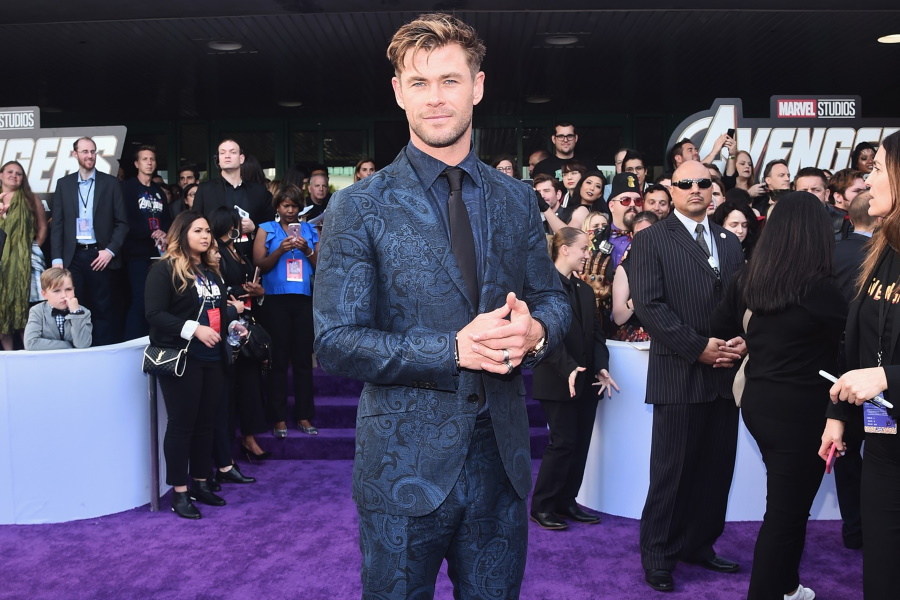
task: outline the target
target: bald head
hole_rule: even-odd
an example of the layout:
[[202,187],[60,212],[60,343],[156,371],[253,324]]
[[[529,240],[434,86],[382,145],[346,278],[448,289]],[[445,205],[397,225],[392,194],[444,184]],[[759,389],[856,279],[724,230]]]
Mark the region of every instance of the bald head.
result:
[[[671,195],[675,209],[686,217],[701,223],[706,215],[706,211],[712,200],[712,188],[709,184],[705,189],[700,187],[697,182],[702,180],[706,183],[710,183],[709,169],[697,161],[685,161],[675,171],[672,177]],[[692,182],[687,190],[678,186],[678,182],[687,182]]]

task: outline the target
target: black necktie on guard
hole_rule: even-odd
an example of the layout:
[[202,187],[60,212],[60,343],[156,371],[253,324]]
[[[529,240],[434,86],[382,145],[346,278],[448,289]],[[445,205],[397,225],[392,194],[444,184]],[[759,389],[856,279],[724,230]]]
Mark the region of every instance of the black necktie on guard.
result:
[[461,190],[464,171],[458,167],[447,167],[443,173],[447,178],[450,186],[450,194],[448,202],[451,250],[457,261],[467,288],[469,299],[477,309],[478,305],[479,291],[474,237],[467,209],[464,203]]

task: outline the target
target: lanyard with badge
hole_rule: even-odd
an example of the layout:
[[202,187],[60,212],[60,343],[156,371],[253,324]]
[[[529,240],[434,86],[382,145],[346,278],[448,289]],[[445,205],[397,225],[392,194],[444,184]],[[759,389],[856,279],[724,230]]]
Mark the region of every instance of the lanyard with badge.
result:
[[[94,178],[86,180],[79,180],[79,184],[77,189],[80,203],[83,209],[82,214],[87,215],[94,183]],[[76,221],[76,239],[93,239],[93,234],[92,217],[88,216],[80,216]],[[82,196],[82,184],[89,183],[88,192]]]
[[[304,282],[303,271],[303,260],[295,257],[295,253],[293,248],[291,251],[291,258],[286,260],[286,280],[290,282]],[[301,227],[300,223],[290,223],[288,226],[288,237],[301,238]]]
[[[213,281],[209,272],[205,272],[205,277],[198,273],[197,280],[209,294],[204,294],[201,291],[201,303],[205,305],[208,301],[213,302],[219,289],[213,289]],[[209,327],[218,332],[221,330],[221,316],[219,307],[217,306],[214,308],[207,308],[207,315],[209,322]]]
[[[868,433],[897,434],[897,423],[888,413],[887,408],[879,402],[874,401],[884,397],[880,394],[876,399],[863,403],[864,421],[864,430]],[[877,366],[881,368],[883,351],[882,341],[887,318],[887,307],[893,294],[893,285],[890,293],[885,295],[879,306],[879,317],[877,361]],[[897,325],[892,323],[892,327]]]

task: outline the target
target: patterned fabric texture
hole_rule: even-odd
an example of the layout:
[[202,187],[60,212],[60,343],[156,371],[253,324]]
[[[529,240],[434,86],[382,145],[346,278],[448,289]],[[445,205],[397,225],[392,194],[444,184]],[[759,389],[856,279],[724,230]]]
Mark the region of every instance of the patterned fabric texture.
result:
[[35,233],[35,222],[33,214],[27,204],[27,199],[20,189],[12,196],[6,218],[0,221],[0,225],[8,235],[0,263],[0,334],[8,334],[24,329],[27,319],[29,306],[32,244]]

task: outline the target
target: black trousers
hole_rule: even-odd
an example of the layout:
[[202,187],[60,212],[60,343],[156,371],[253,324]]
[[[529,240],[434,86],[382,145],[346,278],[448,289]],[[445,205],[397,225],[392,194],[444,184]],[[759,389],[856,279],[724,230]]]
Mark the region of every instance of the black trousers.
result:
[[836,490],[842,521],[842,536],[845,543],[857,547],[862,541],[861,508],[861,481],[863,466],[863,460],[861,450],[864,434],[862,418],[862,408],[850,406],[855,415],[845,423],[843,441],[846,447],[845,454],[834,462],[834,477]]
[[546,415],[550,431],[550,442],[544,452],[535,485],[531,506],[533,512],[550,513],[564,509],[574,504],[583,480],[585,466],[593,430],[598,402],[597,395],[586,399],[574,399],[566,401],[539,400]]
[[732,399],[719,397],[714,402],[689,404],[654,405],[651,445],[649,489],[640,523],[640,540],[642,564],[645,569],[673,569],[678,560],[696,561],[712,558],[715,554],[713,544],[723,532],[728,498],[734,470],[738,425],[738,410]]
[[226,376],[225,366],[221,361],[211,362],[200,361],[189,356],[182,377],[160,376],[159,381],[168,415],[168,419],[164,441],[164,451],[167,472],[166,480],[169,485],[177,486],[188,485],[188,472],[193,479],[206,479],[211,471],[211,460],[213,448],[213,433],[217,407],[224,401]]
[[93,346],[108,345],[122,341],[122,327],[118,309],[113,297],[113,287],[115,272],[108,267],[101,271],[94,271],[90,265],[98,257],[98,250],[81,249],[76,247],[73,259],[67,268],[71,272],[76,296],[80,302],[91,311],[91,319],[93,327]]
[[213,460],[216,467],[223,468],[232,464],[232,443],[235,430],[235,414],[240,425],[242,435],[254,435],[267,430],[262,399],[262,378],[259,365],[239,356],[231,367],[227,369],[227,388],[225,397],[216,411],[213,450]]
[[864,596],[866,600],[895,600],[898,596],[896,568],[900,551],[900,439],[900,435],[866,433],[865,438],[865,451],[862,478],[862,511]]
[[124,339],[129,340],[139,338],[149,334],[149,325],[146,321],[144,299],[145,284],[152,261],[148,259],[129,259],[126,264],[128,287],[130,291],[130,302],[125,313],[125,321]]
[[312,297],[300,294],[274,294],[267,295],[263,306],[265,315],[264,326],[272,338],[272,367],[268,377],[268,399],[272,419],[276,422],[287,421],[288,368],[290,364],[293,376],[294,414],[294,421],[313,419],[315,410],[314,406],[312,372],[312,359],[314,335],[312,309]]
[[824,474],[824,463],[817,454],[825,424],[826,394],[815,398],[802,398],[802,390],[786,390],[780,393],[753,394],[749,383],[742,402],[741,412],[747,428],[759,446],[767,473],[767,493],[766,510],[756,543],[747,600],[769,600],[793,592],[800,582],[799,567],[804,547],[809,513]]

